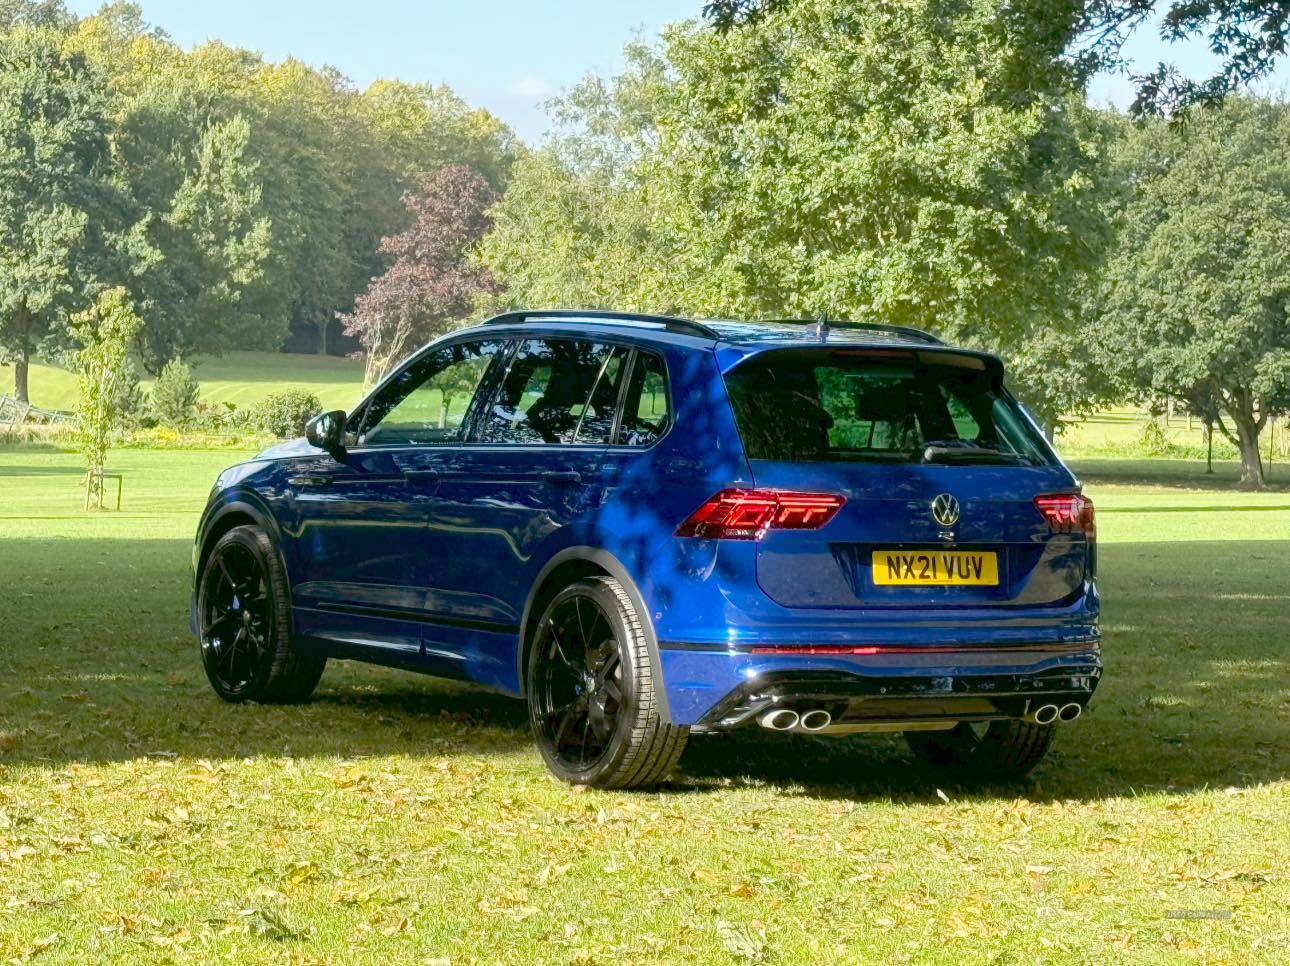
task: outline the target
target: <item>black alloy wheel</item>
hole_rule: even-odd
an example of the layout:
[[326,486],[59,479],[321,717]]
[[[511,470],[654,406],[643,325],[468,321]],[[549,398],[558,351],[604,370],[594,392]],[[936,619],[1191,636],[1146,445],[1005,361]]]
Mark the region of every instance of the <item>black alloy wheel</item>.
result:
[[270,542],[260,530],[242,525],[223,535],[208,555],[199,587],[197,611],[201,656],[208,679],[218,695],[228,701],[293,702],[303,700],[313,692],[325,666],[325,659],[300,655],[291,647],[288,618],[289,606],[282,569]]
[[657,704],[658,695],[643,632],[634,607],[618,581],[605,577],[578,581],[555,596],[541,618],[532,643],[525,682],[531,721],[540,750],[553,773],[567,781],[607,788],[634,788],[656,783],[673,767],[684,745],[689,730],[663,723]]
[[571,769],[584,770],[595,764],[607,749],[617,725],[624,698],[620,645],[603,611],[591,597],[577,594],[567,596],[552,610],[540,631],[535,696],[540,735],[557,757]]

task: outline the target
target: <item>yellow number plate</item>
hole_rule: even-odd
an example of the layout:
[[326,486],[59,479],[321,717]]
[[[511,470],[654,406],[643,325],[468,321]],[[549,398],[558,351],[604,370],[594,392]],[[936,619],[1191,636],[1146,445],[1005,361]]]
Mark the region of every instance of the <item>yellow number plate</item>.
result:
[[875,585],[963,585],[994,586],[999,584],[997,558],[994,552],[875,550],[872,554],[872,578]]

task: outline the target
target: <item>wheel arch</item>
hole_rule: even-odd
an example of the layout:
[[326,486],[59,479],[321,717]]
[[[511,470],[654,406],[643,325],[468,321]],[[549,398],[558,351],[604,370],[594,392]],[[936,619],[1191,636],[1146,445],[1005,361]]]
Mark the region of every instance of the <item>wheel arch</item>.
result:
[[239,526],[250,525],[257,526],[267,535],[286,573],[286,569],[281,547],[279,529],[271,514],[262,508],[244,499],[235,499],[223,505],[210,516],[205,523],[194,561],[194,592],[200,579],[210,553],[217,541],[226,533]]
[[519,641],[517,652],[517,677],[520,687],[520,694],[524,693],[528,652],[539,620],[547,602],[561,589],[575,580],[590,576],[608,576],[614,578],[624,589],[636,610],[641,622],[654,678],[658,683],[659,716],[664,723],[671,723],[671,715],[658,644],[650,611],[630,574],[618,559],[603,549],[587,546],[573,546],[565,549],[553,556],[542,568],[533,582],[521,615]]

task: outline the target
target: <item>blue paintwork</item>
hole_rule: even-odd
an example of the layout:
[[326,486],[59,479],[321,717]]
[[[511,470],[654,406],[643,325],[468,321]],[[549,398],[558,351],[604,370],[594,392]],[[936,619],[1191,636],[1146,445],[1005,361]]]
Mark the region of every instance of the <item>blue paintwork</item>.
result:
[[[193,562],[197,571],[214,533],[248,518],[264,528],[279,549],[291,585],[295,646],[320,654],[365,660],[470,681],[513,695],[522,694],[520,642],[538,584],[559,562],[588,559],[620,578],[639,605],[666,690],[666,712],[677,724],[694,724],[751,675],[787,670],[839,671],[865,676],[1029,674],[1068,664],[1098,665],[1098,597],[1092,571],[1092,547],[1080,537],[1052,535],[1030,501],[1037,493],[1078,490],[1078,481],[1057,459],[1048,467],[772,463],[745,459],[721,375],[750,354],[811,340],[806,328],[726,326],[718,339],[637,324],[563,319],[460,331],[432,345],[487,336],[492,340],[574,335],[650,349],[665,358],[674,417],[670,431],[652,447],[457,444],[349,450],[343,463],[299,440],[277,446],[220,474],[199,527]],[[721,487],[754,485],[845,493],[848,503],[823,532],[773,531],[758,543],[675,538],[678,523]],[[949,491],[959,498],[964,514],[953,544],[998,550],[1004,583],[998,588],[874,588],[867,572],[871,546],[944,545],[927,510],[933,495]],[[742,649],[766,644],[962,646],[962,652],[866,656],[750,655]],[[833,344],[928,347],[887,335],[834,329],[827,340]],[[968,649],[981,644],[1081,645],[1060,655],[1040,649]]]

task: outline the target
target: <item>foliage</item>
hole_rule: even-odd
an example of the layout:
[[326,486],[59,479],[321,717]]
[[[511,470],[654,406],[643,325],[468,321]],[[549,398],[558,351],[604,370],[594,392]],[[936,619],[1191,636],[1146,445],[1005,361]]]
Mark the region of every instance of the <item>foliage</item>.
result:
[[127,287],[143,322],[135,349],[150,374],[174,356],[214,355],[229,349],[279,348],[289,336],[328,352],[328,333],[338,330],[337,313],[351,310],[355,296],[388,265],[378,241],[406,229],[409,216],[399,199],[447,162],[468,162],[499,190],[522,149],[509,129],[488,112],[472,107],[447,88],[380,80],[361,92],[333,68],[314,69],[294,60],[271,63],[251,52],[212,41],[185,51],[146,21],[135,3],[108,3],[92,16],[77,19],[57,0],[0,0],[0,358],[13,358],[20,395],[26,395],[27,359],[59,349],[69,313],[82,309],[98,290],[117,284]]
[[408,224],[399,198],[442,164],[456,161],[472,165],[499,189],[520,147],[511,132],[490,113],[470,106],[448,88],[379,80],[360,93],[335,68],[314,69],[293,58],[273,64],[250,52],[212,41],[185,52],[144,22],[136,5],[115,4],[80,22],[74,38],[112,75],[122,126],[137,134],[131,182],[141,177],[153,185],[148,208],[162,218],[178,181],[167,159],[178,158],[191,169],[202,134],[210,127],[244,119],[250,131],[240,157],[258,194],[255,210],[272,225],[272,242],[263,260],[261,278],[242,279],[234,307],[240,320],[225,336],[226,345],[241,348],[280,344],[288,327],[325,352],[339,312],[349,311],[355,297],[387,264],[377,242]]
[[374,382],[414,348],[449,329],[469,312],[476,301],[495,290],[490,274],[471,260],[470,252],[489,227],[487,212],[496,195],[478,173],[461,165],[446,165],[427,180],[420,192],[405,195],[404,202],[413,220],[407,231],[382,239],[381,250],[394,258],[390,266],[356,302],[354,312],[345,317],[345,332],[361,340],[366,354],[366,384]]
[[1106,229],[1091,172],[1093,143],[1070,117],[1060,43],[1011,31],[1007,13],[992,1],[939,5],[804,0],[749,29],[720,34],[692,26],[672,27],[660,52],[629,50],[626,73],[611,82],[589,79],[558,107],[576,130],[549,150],[517,165],[483,252],[514,302],[579,301],[737,317],[849,317],[918,326],[987,346],[1015,344],[1037,325],[1066,327],[1078,287],[1096,266]]
[[1290,409],[1290,264],[1285,257],[1290,245],[1290,107],[1283,103],[1232,97],[1223,107],[1195,111],[1184,126],[1150,123],[1125,145],[1125,165],[1131,170],[1135,191],[1121,214],[1119,243],[1108,267],[1104,307],[1098,327],[1102,363],[1127,391],[1144,400],[1169,396],[1188,400],[1199,413],[1213,405],[1219,430],[1241,449],[1245,485],[1262,487],[1264,478],[1258,438],[1270,415]]
[[666,60],[652,48],[639,42],[626,46],[624,72],[609,81],[592,74],[550,107],[558,129],[544,148],[516,161],[506,192],[490,212],[494,226],[481,245],[482,260],[505,285],[505,301],[515,305],[606,308],[642,311],[686,310],[689,306],[674,289],[677,249],[675,235],[665,226],[666,212],[643,168],[656,143],[658,118],[670,89]]
[[322,410],[321,402],[314,393],[301,389],[289,389],[283,392],[273,393],[265,397],[250,410],[249,423],[256,428],[280,438],[290,438],[303,436],[305,424]]
[[36,351],[53,348],[63,339],[68,312],[83,306],[111,261],[111,246],[104,230],[113,222],[107,210],[112,191],[103,171],[108,151],[107,95],[102,78],[83,56],[63,51],[61,34],[52,27],[20,25],[0,34],[0,357],[14,360],[16,396],[26,400],[28,361]]
[[123,421],[122,403],[132,401],[131,379],[137,394],[137,380],[128,359],[129,346],[141,323],[124,289],[116,288],[101,293],[90,309],[73,317],[71,331],[81,346],[74,359],[80,379],[80,398],[77,408],[78,440],[86,461],[86,506],[102,507],[104,503],[104,483],[102,476],[113,435]]
[[151,391],[150,399],[153,412],[157,419],[166,426],[177,429],[184,428],[191,423],[198,400],[200,387],[190,367],[181,359],[175,358],[165,364],[158,375]]
[[[1216,73],[1205,81],[1192,81],[1164,63],[1150,73],[1135,78],[1139,88],[1135,110],[1154,113],[1199,104],[1217,104],[1223,96],[1268,74],[1283,55],[1290,40],[1290,2],[1283,0],[1045,0],[1016,6],[1016,28],[1065,36],[1069,49],[1069,60],[1079,76],[1088,77],[1096,70],[1124,68],[1123,48],[1131,35],[1159,15],[1159,33],[1166,41],[1183,42],[1204,35],[1210,50],[1221,59]],[[702,11],[721,32],[756,21],[799,0],[707,0]]]

